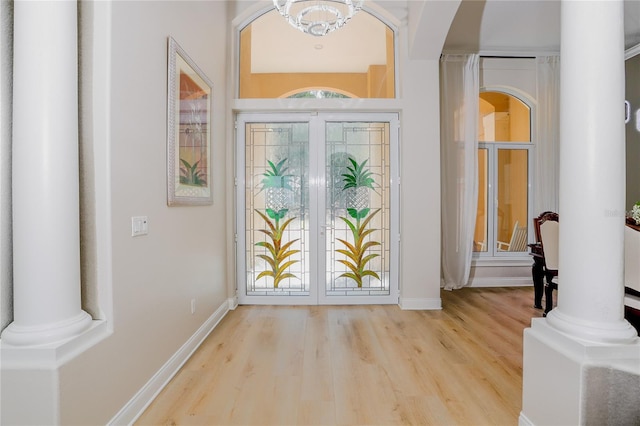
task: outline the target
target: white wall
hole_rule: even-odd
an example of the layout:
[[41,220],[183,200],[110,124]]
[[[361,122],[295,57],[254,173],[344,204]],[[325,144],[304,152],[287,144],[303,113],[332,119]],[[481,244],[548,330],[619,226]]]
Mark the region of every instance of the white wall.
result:
[[[85,210],[95,203],[95,222],[84,225],[89,235],[83,243],[85,278],[95,281],[98,288],[93,300],[114,331],[109,337],[60,368],[60,418],[62,424],[105,424],[143,387],[216,310],[227,305],[227,276],[225,206],[227,175],[225,125],[227,119],[225,102],[227,17],[225,2],[175,1],[151,2],[118,2],[98,2],[81,4],[83,65],[93,73],[83,76],[83,138],[86,173],[96,173],[85,180]],[[173,36],[214,83],[213,150],[213,205],[201,207],[166,207],[166,168],[167,36]],[[131,216],[146,215],[149,221],[149,235],[131,238]],[[196,299],[196,313],[190,314],[191,299]]]
[[535,99],[536,87],[536,72],[535,59],[531,58],[499,58],[483,57],[480,62],[480,88],[505,88],[517,91],[527,96],[531,99]]
[[403,108],[401,119],[401,224],[400,273],[401,307],[409,309],[440,309],[441,242],[440,179],[439,68],[439,60],[409,60],[406,56],[401,65],[401,95]]

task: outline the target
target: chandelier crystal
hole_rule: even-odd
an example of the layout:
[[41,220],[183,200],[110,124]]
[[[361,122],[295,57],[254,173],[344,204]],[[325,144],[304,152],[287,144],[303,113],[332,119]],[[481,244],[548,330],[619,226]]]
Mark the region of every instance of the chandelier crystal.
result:
[[288,22],[292,26],[305,33],[315,36],[323,36],[345,25],[362,7],[364,0],[273,0],[274,5],[278,11]]

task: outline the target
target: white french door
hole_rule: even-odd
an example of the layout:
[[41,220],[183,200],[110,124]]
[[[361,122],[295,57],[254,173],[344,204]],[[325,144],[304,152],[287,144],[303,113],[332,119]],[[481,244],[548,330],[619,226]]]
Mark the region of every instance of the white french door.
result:
[[242,113],[237,116],[237,284],[239,304],[385,304],[398,302],[397,259],[399,239],[398,212],[398,114],[312,113],[265,114]]

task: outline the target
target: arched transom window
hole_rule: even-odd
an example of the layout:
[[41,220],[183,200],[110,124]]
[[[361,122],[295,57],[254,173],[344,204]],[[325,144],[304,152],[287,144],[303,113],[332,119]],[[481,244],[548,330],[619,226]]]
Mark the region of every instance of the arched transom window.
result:
[[323,36],[318,37],[303,33],[290,26],[274,8],[255,19],[240,31],[239,98],[268,98],[311,97],[311,93],[332,93],[331,97],[366,98],[395,98],[395,48],[393,30],[378,18],[364,10],[359,11],[343,28]]

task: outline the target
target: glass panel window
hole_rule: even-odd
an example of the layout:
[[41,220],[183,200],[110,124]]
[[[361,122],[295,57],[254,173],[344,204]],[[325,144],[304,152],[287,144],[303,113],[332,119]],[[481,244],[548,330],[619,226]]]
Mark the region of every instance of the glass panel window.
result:
[[500,92],[484,92],[480,93],[479,110],[480,117],[478,125],[479,133],[478,137],[480,142],[530,142],[531,138],[530,125],[530,108],[516,97]]
[[274,8],[257,18],[240,31],[239,74],[239,98],[287,98],[300,92],[323,91],[342,95],[348,98],[395,98],[395,52],[394,31],[378,18],[364,10],[360,11],[341,29],[321,37],[313,37],[292,27]]
[[348,98],[349,96],[340,93],[324,90],[306,90],[298,93],[293,94],[288,97],[291,98],[312,98],[316,99],[331,98]]
[[474,251],[487,252],[488,225],[488,202],[489,198],[487,181],[488,183],[488,151],[485,147],[478,150],[478,205],[474,241]]
[[531,193],[531,123],[530,108],[521,100],[511,95],[500,92],[484,92],[480,94],[478,133],[479,144],[478,159],[478,203],[474,241],[474,250],[478,256],[509,256],[528,252],[528,240],[530,217]]
[[497,250],[501,250],[521,252],[528,250],[527,241],[523,236],[521,228],[526,229],[529,221],[527,213],[528,209],[528,150],[520,149],[497,149],[497,176],[498,181],[497,192]]

